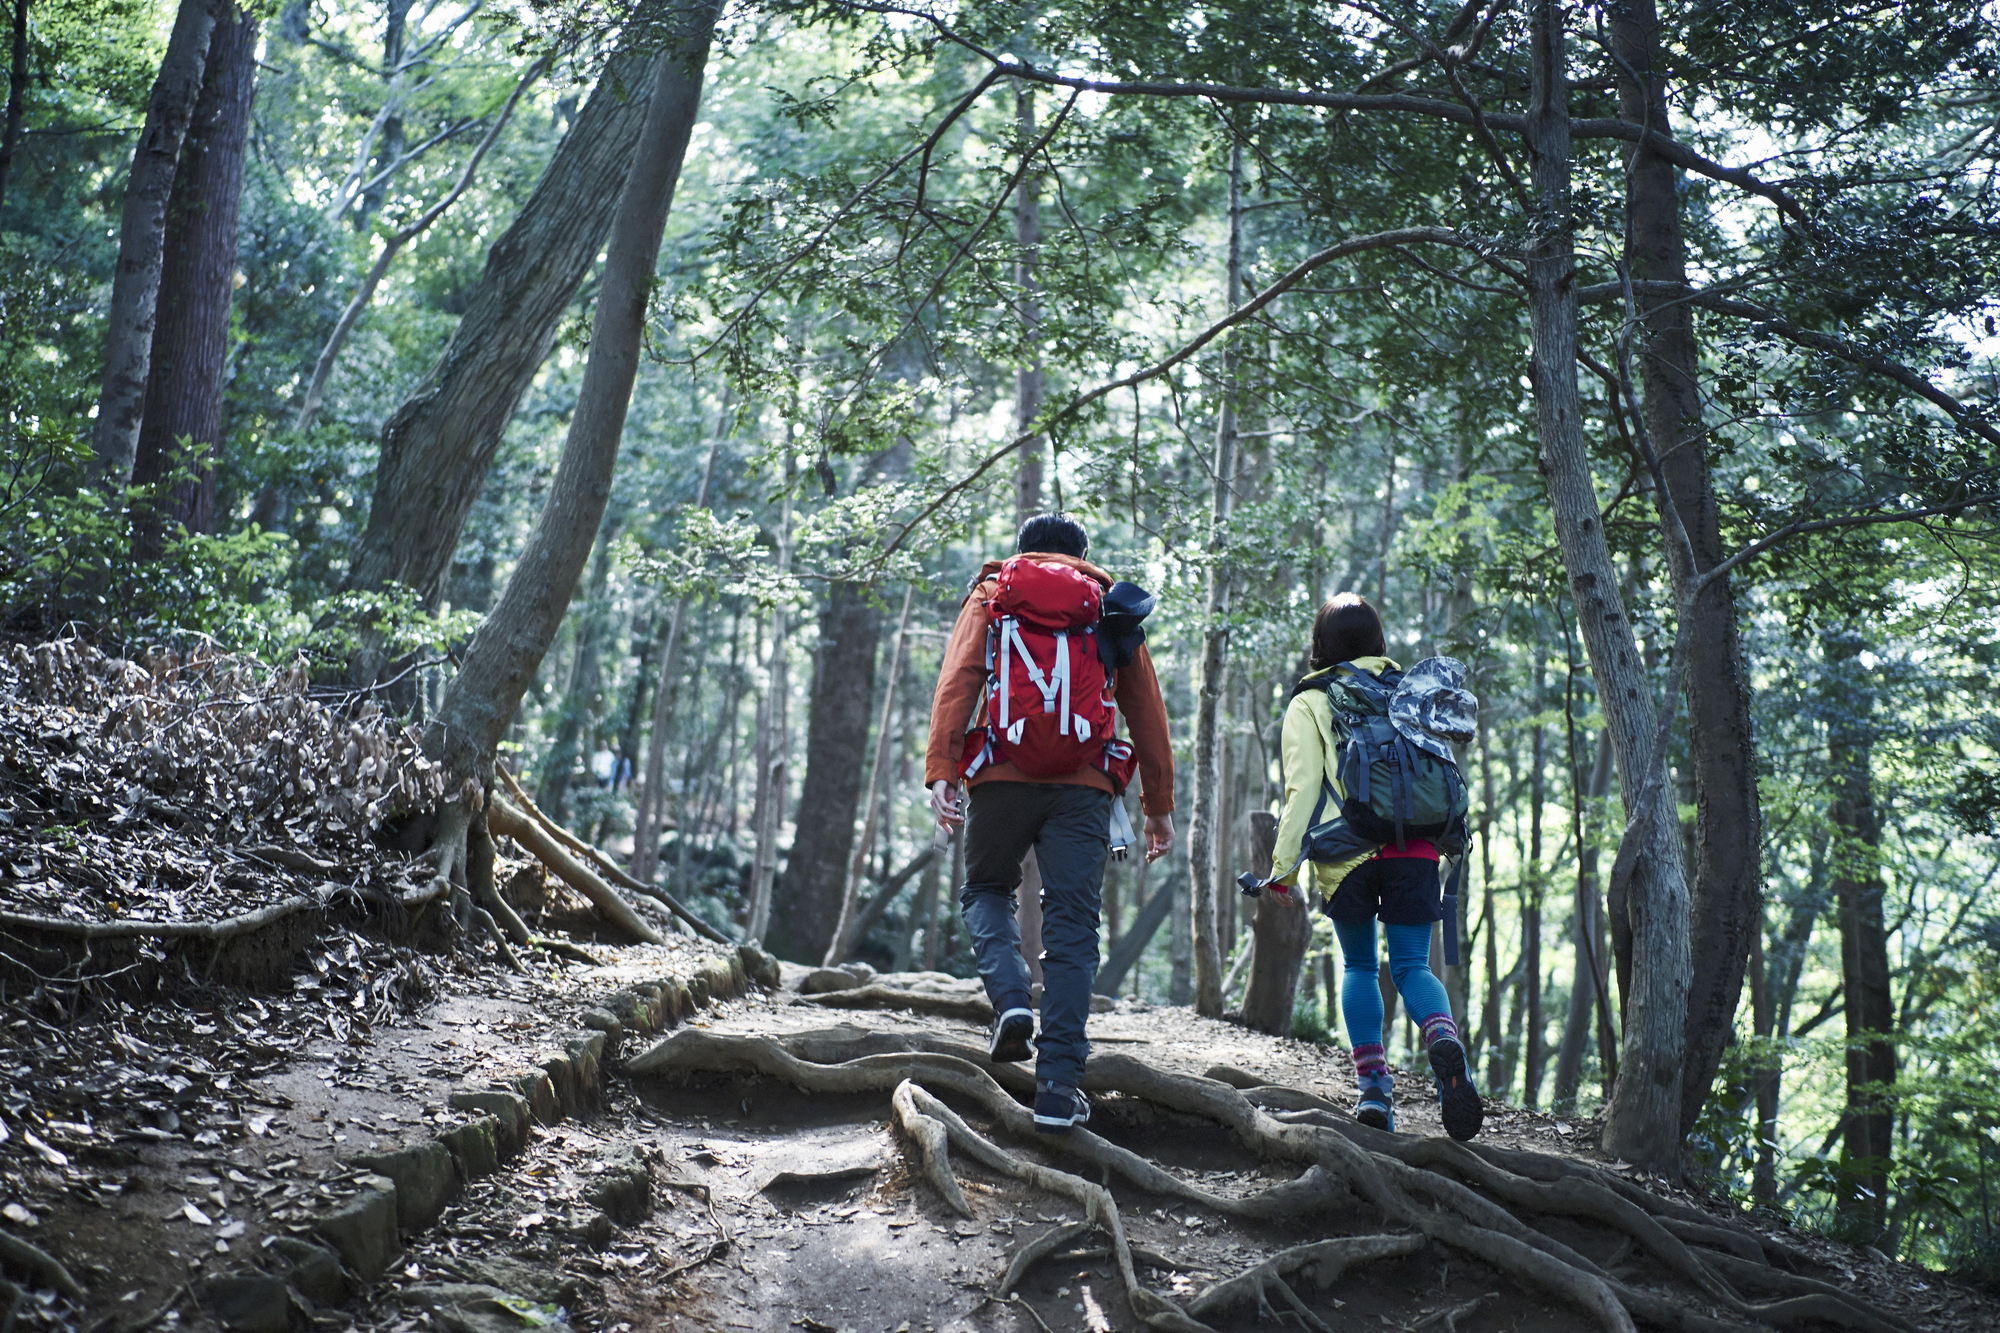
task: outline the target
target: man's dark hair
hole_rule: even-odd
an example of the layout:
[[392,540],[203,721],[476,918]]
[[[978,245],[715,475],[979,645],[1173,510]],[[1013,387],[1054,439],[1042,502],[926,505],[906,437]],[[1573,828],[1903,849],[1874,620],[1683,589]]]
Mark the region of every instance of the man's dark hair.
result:
[[1318,612],[1314,626],[1309,671],[1318,671],[1364,656],[1386,656],[1386,645],[1381,620],[1375,608],[1359,594],[1344,591],[1329,599]]
[[1082,524],[1063,514],[1042,514],[1030,518],[1020,527],[1017,539],[1017,554],[1058,553],[1081,559],[1088,555],[1089,541]]

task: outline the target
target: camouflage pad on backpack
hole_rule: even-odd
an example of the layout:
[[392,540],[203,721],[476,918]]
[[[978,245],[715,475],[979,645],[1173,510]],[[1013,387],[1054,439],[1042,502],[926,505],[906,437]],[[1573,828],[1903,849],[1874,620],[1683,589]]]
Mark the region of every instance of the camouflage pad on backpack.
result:
[[1389,701],[1388,714],[1397,731],[1408,740],[1442,759],[1456,760],[1450,745],[1471,743],[1476,731],[1477,697],[1464,688],[1467,672],[1465,664],[1449,657],[1431,657],[1414,664],[1402,677]]

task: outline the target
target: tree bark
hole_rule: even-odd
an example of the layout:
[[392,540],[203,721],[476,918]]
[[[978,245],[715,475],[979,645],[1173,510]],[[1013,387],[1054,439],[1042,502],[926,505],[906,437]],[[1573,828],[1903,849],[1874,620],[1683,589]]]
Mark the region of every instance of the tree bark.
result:
[[[758,713],[755,750],[757,770],[753,803],[754,849],[745,942],[762,946],[771,921],[777,866],[779,824],[789,788],[789,660],[787,608],[782,601],[772,607],[766,693]],[[789,575],[792,556],[793,487],[796,479],[794,456],[786,446],[783,470],[783,495],[777,539],[777,572],[781,581]]]
[[[1773,1041],[1784,1041],[1791,1032],[1790,1016],[1812,930],[1831,898],[1826,850],[1823,844],[1815,841],[1810,852],[1809,880],[1804,897],[1793,902],[1783,931],[1772,942],[1765,965],[1764,988],[1771,1013],[1767,1034]],[[1759,1128],[1758,1157],[1753,1170],[1752,1197],[1775,1204],[1777,1197],[1776,1145],[1782,1084],[1782,1059],[1773,1053],[1761,1062],[1756,1087]]]
[[1148,898],[1134,916],[1116,948],[1112,949],[1101,966],[1093,988],[1094,994],[1116,995],[1122,982],[1137,963],[1160,926],[1171,916],[1181,887],[1178,863],[1167,863],[1173,867],[1168,872],[1168,880]]
[[[1479,840],[1481,859],[1483,958],[1486,979],[1480,1029],[1480,1043],[1486,1051],[1485,1085],[1490,1095],[1502,1096],[1504,1061],[1502,1041],[1503,1027],[1503,984],[1498,961],[1497,905],[1493,886],[1491,828],[1495,803],[1490,728],[1483,714],[1478,721],[1481,762],[1482,799],[1479,810]],[[1336,998],[1330,992],[1329,1013]]]
[[317,359],[292,429],[303,432],[312,428],[323,401],[325,389],[344,345],[400,251],[446,213],[469,188],[480,165],[510,119],[524,93],[548,66],[546,60],[536,62],[519,80],[467,162],[451,190],[423,214],[385,239],[382,250],[343,310]]
[[[662,653],[648,739],[645,766],[635,818],[632,876],[646,883],[653,882],[657,869],[659,846],[665,803],[666,751],[673,722],[683,630],[689,599],[684,595],[676,599]],[[721,422],[717,422],[718,438],[709,449],[694,507],[705,508],[720,447]],[[679,841],[684,849],[688,832],[683,818]]]
[[[1039,337],[1042,317],[1037,272],[1041,234],[1038,178],[1031,172],[1024,172],[1016,191],[1015,208],[1016,242],[1015,276],[1017,313],[1028,354],[1016,376],[1016,433],[1024,432],[1041,412],[1044,399],[1044,379]],[[1019,449],[1016,476],[1016,525],[1043,511],[1045,483],[1044,444],[1039,436]],[[1017,90],[1017,133],[1024,150],[1035,141],[1036,122],[1032,87],[1024,85]]]
[[[406,131],[403,119],[395,110],[400,108],[403,80],[401,76],[407,31],[408,14],[413,0],[385,0],[383,56],[380,74],[385,86],[385,96],[391,99],[391,111],[383,120],[374,162],[378,175],[402,156],[406,143]],[[351,222],[357,232],[365,232],[373,214],[378,211],[387,195],[390,180],[382,179],[361,193]]]
[[694,0],[677,13],[677,31],[653,64],[653,88],[636,156],[618,197],[594,319],[589,357],[563,451],[546,503],[497,604],[475,637],[426,737],[427,748],[445,763],[448,794],[466,793],[468,807],[489,783],[496,749],[556,634],[603,518],[642,347],[648,305],[664,227],[696,116],[718,0]]
[[12,33],[8,100],[6,109],[4,137],[0,137],[0,208],[4,208],[5,196],[12,163],[20,142],[25,114],[25,101],[30,81],[29,53],[27,37],[30,0],[15,0],[12,21]]
[[162,481],[180,465],[192,471],[138,519],[134,552],[144,559],[158,555],[165,528],[178,523],[197,533],[213,532],[215,495],[212,454],[219,440],[242,189],[256,68],[257,24],[254,17],[231,6],[223,7],[211,34],[201,92],[187,133],[168,208],[160,274],[158,308],[132,481],[145,486]]
[[[1233,341],[1223,355],[1221,401],[1214,448],[1212,498],[1200,682],[1193,732],[1193,773],[1188,838],[1191,885],[1193,1002],[1196,1013],[1212,1018],[1221,1016],[1222,947],[1218,935],[1215,885],[1224,850],[1217,826],[1222,779],[1218,733],[1228,657],[1230,578],[1224,559],[1233,494],[1236,443],[1235,356]],[[1242,155],[1240,142],[1232,146],[1228,183],[1229,231],[1226,263],[1227,305],[1232,312],[1241,305]]]
[[[550,350],[563,316],[604,244],[648,109],[661,0],[648,0],[628,23],[623,43],[548,165],[533,195],[490,251],[481,279],[436,366],[384,427],[368,523],[349,568],[345,588],[372,592],[396,583],[414,589],[426,607],[437,606],[467,514],[481,489],[503,429]],[[377,633],[364,625],[349,680],[371,684],[383,663]]]
[[1874,802],[1871,780],[1873,684],[1859,658],[1865,644],[1858,634],[1829,635],[1823,645],[1828,672],[1830,808],[1832,885],[1840,920],[1842,981],[1847,1039],[1839,1196],[1835,1210],[1840,1227],[1854,1243],[1878,1243],[1887,1227],[1887,1188],[1893,1152],[1893,1088],[1897,1072],[1893,1030],[1896,1025],[1883,908],[1885,887],[1879,868],[1881,821]]
[[867,859],[874,848],[878,831],[883,821],[883,807],[892,751],[898,685],[906,655],[910,614],[916,590],[912,584],[905,592],[878,719],[860,842],[852,852],[847,870],[838,918],[821,965],[833,968],[846,960],[858,934],[856,916],[859,909]]
[[1776,1128],[1781,1061],[1774,1059],[1770,1045],[1775,1033],[1771,988],[1760,929],[1753,937],[1749,967],[1752,992],[1753,1035],[1760,1046],[1751,1065],[1751,1081],[1755,1118],[1753,1130],[1754,1150],[1751,1191],[1753,1204],[1771,1209],[1777,1204]]
[[1607,738],[1599,738],[1585,794],[1590,804],[1583,807],[1572,836],[1578,858],[1573,929],[1574,969],[1564,1029],[1555,1066],[1552,1109],[1559,1114],[1575,1114],[1584,1056],[1590,1043],[1597,990],[1604,976],[1603,959],[1597,943],[1601,930],[1601,904],[1597,880],[1599,852],[1596,836],[1590,825],[1590,813],[1608,795],[1611,775],[1611,748]]
[[[1684,591],[1694,579],[1723,560],[1718,507],[1708,463],[1691,305],[1677,298],[1638,297],[1644,337],[1639,367],[1649,434],[1660,457],[1672,502],[1692,548],[1694,569],[1686,569],[1675,540],[1666,543],[1681,616],[1692,619],[1683,668],[1696,818],[1690,901],[1691,972],[1683,1069],[1681,1131],[1692,1130],[1708,1094],[1734,1021],[1752,937],[1759,926],[1761,812],[1747,678],[1730,581],[1718,578],[1688,606]],[[1687,271],[1678,170],[1655,147],[1636,146],[1626,151],[1628,229],[1624,258],[1634,281],[1685,283]],[[1665,136],[1672,136],[1655,0],[1631,0],[1608,11],[1613,50],[1619,61],[1620,115]]]
[[92,478],[99,485],[116,489],[130,482],[136,455],[153,343],[169,204],[185,138],[203,85],[206,58],[218,11],[227,7],[216,0],[181,0],[140,134],[122,205],[119,248],[107,320],[105,363],[93,436]]
[[[1282,1037],[1292,1036],[1293,1014],[1299,980],[1311,936],[1312,920],[1301,889],[1282,895],[1267,891],[1255,899],[1249,976],[1241,1009],[1244,1024],[1251,1029]],[[1277,819],[1267,811],[1257,810],[1248,815],[1250,865],[1268,866],[1276,843]]]
[[1686,891],[1673,803],[1656,799],[1664,755],[1654,753],[1659,720],[1606,541],[1583,432],[1575,369],[1577,316],[1571,188],[1572,163],[1561,8],[1552,0],[1530,0],[1532,77],[1526,136],[1535,213],[1527,267],[1534,385],[1541,466],[1581,632],[1608,724],[1627,814],[1641,814],[1629,897],[1636,945],[1631,1001],[1627,1009],[1620,1078],[1607,1116],[1602,1147],[1613,1156],[1677,1174],[1679,1167],[1680,1072],[1689,980]]
[[817,964],[832,942],[840,913],[867,766],[865,758],[884,616],[863,585],[836,582],[821,609],[807,724],[805,768],[797,809],[793,847],[788,861],[785,901],[774,908],[772,946],[779,956]]
[[[1532,1112],[1538,1108],[1540,1084],[1546,1060],[1546,1016],[1543,1003],[1541,935],[1544,898],[1543,818],[1546,799],[1547,726],[1538,723],[1530,729],[1529,842],[1525,868],[1526,879],[1522,916],[1526,1025],[1523,1058],[1523,1106]],[[1545,660],[1538,654],[1534,676],[1534,707],[1539,714],[1545,698]]]
[[544,768],[537,803],[557,825],[568,823],[567,796],[579,755],[588,761],[590,724],[594,719],[607,610],[605,603],[611,568],[611,549],[621,522],[615,514],[600,530],[585,599],[577,629],[577,642],[563,696],[561,714]]

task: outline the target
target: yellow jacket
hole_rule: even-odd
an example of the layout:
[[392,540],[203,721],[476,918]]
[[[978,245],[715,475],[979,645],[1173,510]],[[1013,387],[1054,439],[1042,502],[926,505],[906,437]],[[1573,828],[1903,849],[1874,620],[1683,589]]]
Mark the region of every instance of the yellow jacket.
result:
[[[1335,774],[1339,745],[1331,704],[1322,689],[1295,694],[1288,703],[1281,728],[1281,763],[1285,792],[1273,860],[1272,875],[1282,883],[1301,886],[1302,845],[1324,783],[1331,785],[1336,804],[1348,795]],[[1309,885],[1329,897],[1347,875],[1373,853],[1361,852],[1339,861],[1302,863],[1310,873]],[[1401,668],[1387,657],[1361,657],[1352,664],[1374,676]],[[1318,680],[1329,674],[1331,668],[1308,675],[1305,680]]]

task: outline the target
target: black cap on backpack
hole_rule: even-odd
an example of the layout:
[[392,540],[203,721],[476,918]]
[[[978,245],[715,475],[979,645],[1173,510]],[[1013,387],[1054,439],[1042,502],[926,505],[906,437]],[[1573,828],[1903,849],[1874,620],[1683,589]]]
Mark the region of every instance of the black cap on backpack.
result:
[[1119,580],[1102,595],[1097,637],[1100,658],[1107,670],[1115,670],[1128,664],[1146,637],[1142,621],[1156,608],[1156,597],[1134,583]]

